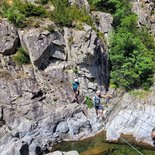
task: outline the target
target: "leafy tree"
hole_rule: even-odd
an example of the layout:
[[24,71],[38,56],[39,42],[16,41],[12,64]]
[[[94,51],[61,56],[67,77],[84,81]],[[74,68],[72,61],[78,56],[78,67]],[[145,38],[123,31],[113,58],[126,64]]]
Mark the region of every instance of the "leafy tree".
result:
[[[135,14],[128,14],[130,11],[126,14],[122,14],[118,16],[119,9],[116,13],[114,17],[116,18],[115,22],[115,32],[112,38],[110,48],[110,57],[112,64],[111,78],[111,82],[119,87],[122,87],[128,90],[129,89],[137,88],[142,87],[145,89],[147,89],[151,86],[153,82],[154,65],[154,60],[155,54],[154,56],[155,45],[153,40],[151,36],[145,30],[145,32],[137,27],[137,18]],[[119,25],[118,21],[120,21]],[[116,15],[117,14],[118,19]],[[128,8],[124,9],[125,10]]]

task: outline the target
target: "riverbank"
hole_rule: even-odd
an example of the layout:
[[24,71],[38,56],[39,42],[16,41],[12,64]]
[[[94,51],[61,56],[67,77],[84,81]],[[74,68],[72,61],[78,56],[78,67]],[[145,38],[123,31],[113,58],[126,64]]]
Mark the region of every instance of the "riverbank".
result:
[[107,155],[108,153],[111,155],[125,155],[123,154],[132,155],[139,155],[139,153],[137,151],[141,152],[144,155],[154,155],[155,153],[153,150],[154,148],[146,144],[139,142],[135,141],[135,139],[131,136],[126,136],[122,135],[121,139],[122,137],[124,139],[134,146],[135,149],[134,149],[130,146],[126,144],[125,143],[125,142],[120,139],[116,142],[107,142],[106,139],[106,132],[103,131],[95,136],[84,140],[73,142],[63,142],[54,146],[52,151],[59,150],[63,151],[76,150],[81,154],[79,155]]

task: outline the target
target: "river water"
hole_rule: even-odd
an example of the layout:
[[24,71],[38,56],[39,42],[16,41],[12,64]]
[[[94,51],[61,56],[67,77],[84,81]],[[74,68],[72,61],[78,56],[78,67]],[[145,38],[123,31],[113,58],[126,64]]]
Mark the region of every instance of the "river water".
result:
[[[119,141],[119,144],[113,143],[107,143],[105,140],[105,133],[103,132],[94,137],[86,139],[81,141],[75,142],[63,142],[59,144],[55,145],[53,151],[59,150],[62,151],[66,151],[75,150],[79,152],[80,154],[81,155],[155,155],[155,150],[154,152],[153,148],[148,148],[147,146],[143,147],[136,144],[137,143],[132,140],[131,142],[131,139],[126,137]],[[123,139],[129,141],[130,141],[134,147],[134,149],[130,146],[124,143],[123,140]]]

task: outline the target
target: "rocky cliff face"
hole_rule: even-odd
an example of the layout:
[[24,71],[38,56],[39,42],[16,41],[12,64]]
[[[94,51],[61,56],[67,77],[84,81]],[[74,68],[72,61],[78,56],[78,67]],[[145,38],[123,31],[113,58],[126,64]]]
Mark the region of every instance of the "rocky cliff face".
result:
[[[93,135],[102,129],[104,125],[97,121],[96,115],[94,109],[90,110],[87,109],[86,105],[79,105],[75,103],[71,103],[74,95],[72,91],[71,84],[75,77],[80,79],[80,102],[83,102],[85,96],[94,94],[94,91],[99,88],[107,89],[109,81],[109,70],[108,55],[106,45],[103,41],[91,27],[87,25],[83,25],[83,29],[79,30],[72,28],[65,28],[61,29],[57,28],[50,32],[44,28],[44,25],[38,28],[22,29],[17,29],[5,19],[2,19],[0,23],[0,67],[1,65],[0,74],[0,151],[1,155],[41,155],[49,152],[53,144],[65,140],[76,140]],[[18,46],[22,46],[26,51],[30,57],[31,64],[19,66],[13,61],[12,56],[16,53]],[[99,26],[103,34],[107,35],[111,28],[112,18],[109,14],[103,14],[96,11],[94,18],[98,17],[99,21],[106,21],[106,27],[105,30],[101,22],[95,26]],[[51,25],[54,23],[45,23]]]
[[138,16],[139,20],[138,24],[139,22],[139,26],[146,26],[154,36],[155,32],[155,2],[152,0],[131,0],[131,2],[133,6],[133,12],[135,12]]
[[[17,29],[5,19],[2,19],[0,23],[0,151],[1,155],[40,155],[48,153],[53,145],[63,140],[78,140],[86,137],[91,136],[104,129],[103,124],[98,121],[94,109],[89,110],[86,105],[79,105],[75,103],[71,103],[73,99],[73,93],[71,87],[71,82],[78,77],[80,81],[80,102],[84,100],[83,96],[92,96],[97,88],[107,90],[109,82],[109,71],[108,50],[103,39],[107,41],[108,35],[112,27],[112,17],[110,14],[98,12],[92,12],[92,18],[94,18],[96,28],[103,34],[101,39],[91,26],[84,24],[82,30],[78,30],[74,28],[56,28],[51,32],[44,28],[46,25],[53,26],[53,23],[47,22],[39,28]],[[133,134],[138,140],[151,144],[150,133],[155,122],[154,117],[154,89],[144,104],[143,100],[138,100],[134,99],[128,94],[116,96],[109,107],[113,109],[112,113],[107,112],[106,128],[107,132],[107,140],[115,140],[119,138],[122,133],[127,134]],[[16,54],[17,48],[20,44],[30,56],[31,63],[27,65],[17,66],[12,59],[12,55]],[[139,22],[151,28],[152,33],[154,33],[154,27],[153,22],[142,14],[143,9],[141,1],[133,1],[134,9],[143,19],[140,18]],[[70,1],[71,4],[78,3],[79,6],[85,6],[88,12],[90,11],[87,1]],[[148,8],[152,7],[153,3],[146,1],[148,16],[153,15]],[[116,108],[114,103],[118,103]],[[140,5],[140,7],[134,7]]]
[[[154,96],[155,94],[154,87],[153,87],[150,92],[144,93],[140,90],[139,95],[134,96],[133,94],[126,93],[121,97],[116,97],[113,103],[114,106],[112,111],[107,120],[106,127],[105,126],[107,133],[107,140],[112,141],[118,140],[122,135],[133,135],[134,138],[139,142],[147,144],[153,145],[151,138],[151,132],[154,127],[155,121],[155,114],[154,116],[155,108],[155,101]],[[137,93],[138,95],[138,90]]]

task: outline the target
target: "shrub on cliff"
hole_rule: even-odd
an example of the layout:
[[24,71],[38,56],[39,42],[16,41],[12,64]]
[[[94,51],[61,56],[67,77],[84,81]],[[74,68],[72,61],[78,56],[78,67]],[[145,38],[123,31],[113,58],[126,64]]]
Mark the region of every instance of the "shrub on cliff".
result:
[[111,13],[115,12],[116,8],[115,10],[115,0],[114,2],[109,0],[88,0],[89,3],[91,7],[91,10],[107,12]]
[[5,2],[4,1],[1,7],[0,6],[0,11],[3,16],[7,18],[8,18],[9,21],[13,22],[16,26],[21,28],[22,27],[26,26],[26,17],[35,16],[41,17],[45,17],[46,16],[46,12],[45,8],[40,5],[34,5],[30,3],[26,2],[25,3],[20,0],[14,0],[12,5],[10,5]]
[[21,28],[26,26],[26,19],[25,15],[19,12],[17,8],[18,7],[13,6],[5,10],[4,11],[4,17],[7,17],[9,21],[10,21],[16,25],[16,26]]
[[90,97],[86,96],[86,103],[89,109],[90,107],[90,109],[93,108],[94,104],[93,106],[93,102]]
[[14,56],[13,54],[13,59],[16,64],[21,65],[30,63],[30,59],[28,54],[26,52],[24,48],[20,47],[21,48],[18,48],[17,52]]
[[51,0],[53,5],[54,5],[54,9],[55,8],[51,15],[52,21],[53,19],[55,23],[60,26],[66,26],[71,27],[73,23],[74,22],[78,22],[87,23],[88,25],[92,25],[92,23],[93,23],[91,18],[86,12],[84,8],[82,9],[80,9],[76,6],[71,6],[69,5],[67,0]]

